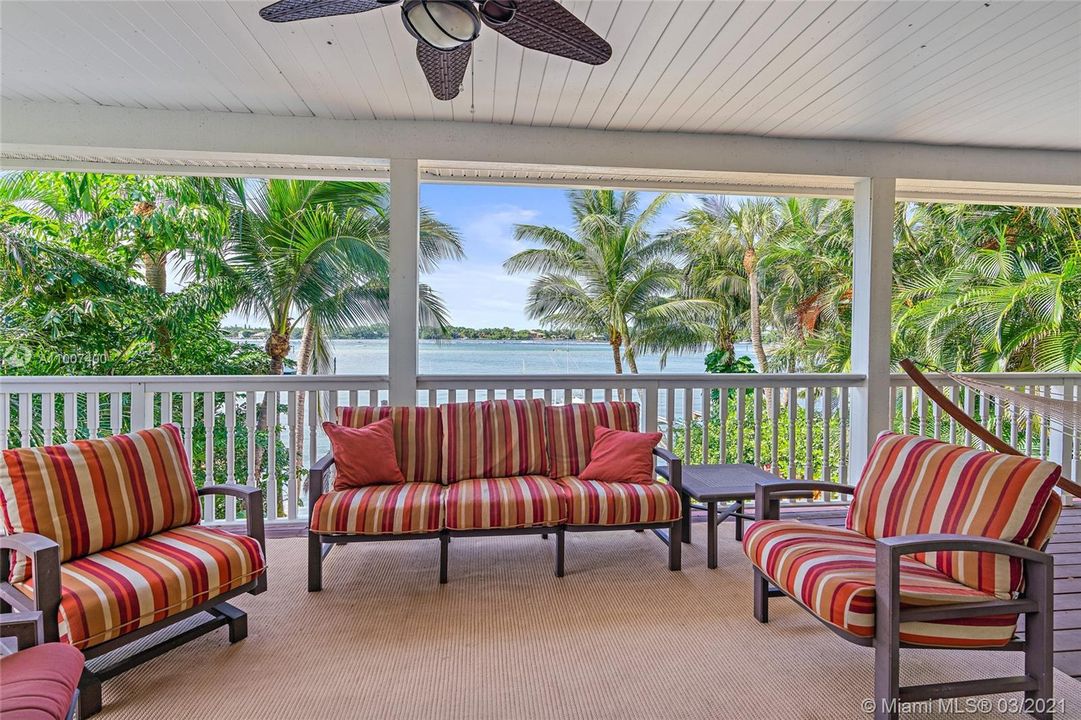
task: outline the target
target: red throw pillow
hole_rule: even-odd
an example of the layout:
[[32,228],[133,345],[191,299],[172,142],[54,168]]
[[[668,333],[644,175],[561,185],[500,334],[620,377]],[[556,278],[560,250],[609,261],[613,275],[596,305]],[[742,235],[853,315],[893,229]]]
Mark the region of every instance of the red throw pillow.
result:
[[585,480],[647,484],[654,482],[655,478],[652,450],[657,446],[662,437],[662,432],[646,433],[616,430],[598,425],[594,432],[594,440],[588,464],[580,473],[579,478]]
[[388,417],[360,428],[352,428],[325,421],[322,426],[330,441],[337,470],[332,489],[337,490],[380,484],[404,484],[405,479],[397,463],[395,451],[392,419]]

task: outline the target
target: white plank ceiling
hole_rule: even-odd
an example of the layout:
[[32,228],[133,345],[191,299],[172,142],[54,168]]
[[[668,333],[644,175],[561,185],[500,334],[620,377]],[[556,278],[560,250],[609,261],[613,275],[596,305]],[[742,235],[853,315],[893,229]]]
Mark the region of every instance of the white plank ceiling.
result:
[[486,28],[474,46],[475,64],[458,99],[443,103],[431,97],[396,7],[355,15],[278,25],[262,21],[256,13],[263,3],[213,1],[71,2],[0,2],[0,99],[9,100],[354,119],[445,120],[542,126],[896,141],[1026,148],[1081,149],[1081,2],[917,1],[744,1],[602,0],[565,2],[566,6],[611,42],[612,61],[596,68],[522,48]]

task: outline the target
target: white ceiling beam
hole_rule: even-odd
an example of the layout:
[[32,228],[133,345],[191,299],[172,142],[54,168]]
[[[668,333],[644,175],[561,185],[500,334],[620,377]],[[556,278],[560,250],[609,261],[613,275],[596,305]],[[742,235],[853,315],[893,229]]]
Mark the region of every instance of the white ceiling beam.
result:
[[13,102],[0,104],[0,150],[25,152],[148,154],[159,157],[237,154],[248,157],[280,156],[310,163],[326,158],[378,159],[394,156],[444,162],[547,164],[699,172],[712,171],[850,176],[879,176],[933,180],[1081,186],[1081,152],[926,145],[876,142],[790,139],[694,134],[623,132],[446,122],[380,121],[348,121],[317,118],[287,118],[238,113],[155,110]]

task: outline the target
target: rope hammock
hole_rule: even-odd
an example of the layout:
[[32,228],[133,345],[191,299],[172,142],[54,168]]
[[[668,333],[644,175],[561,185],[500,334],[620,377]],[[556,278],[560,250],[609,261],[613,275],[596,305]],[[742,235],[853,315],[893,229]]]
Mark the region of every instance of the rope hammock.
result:
[[[1063,434],[1076,438],[1081,437],[1081,402],[1072,399],[1058,398],[1023,392],[978,378],[947,372],[941,372],[954,382],[1011,407],[1016,422],[1024,422],[1038,416],[1061,427]],[[937,405],[973,435],[998,452],[1014,455],[1022,454],[978,422],[945,396],[915,365],[911,360],[906,359],[900,362],[901,367],[923,391],[929,400]],[[1057,486],[1076,497],[1081,497],[1081,485],[1061,477]]]

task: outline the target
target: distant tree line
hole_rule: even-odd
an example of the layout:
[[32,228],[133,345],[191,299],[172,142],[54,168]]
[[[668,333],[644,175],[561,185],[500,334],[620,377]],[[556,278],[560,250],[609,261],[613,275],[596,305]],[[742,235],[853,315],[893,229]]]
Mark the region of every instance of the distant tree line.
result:
[[[419,334],[421,339],[432,340],[460,339],[481,340],[514,340],[518,341],[537,340],[582,341],[599,341],[604,339],[588,333],[570,330],[530,329],[516,329],[509,327],[497,327],[475,328],[462,326],[448,325],[442,328],[422,327]],[[369,340],[389,338],[389,325],[381,323],[341,329],[333,332],[328,336],[335,339]],[[243,326],[227,325],[221,328],[229,337],[247,339],[264,339],[267,334],[265,330]],[[301,337],[303,328],[295,328],[292,337],[296,339]]]

